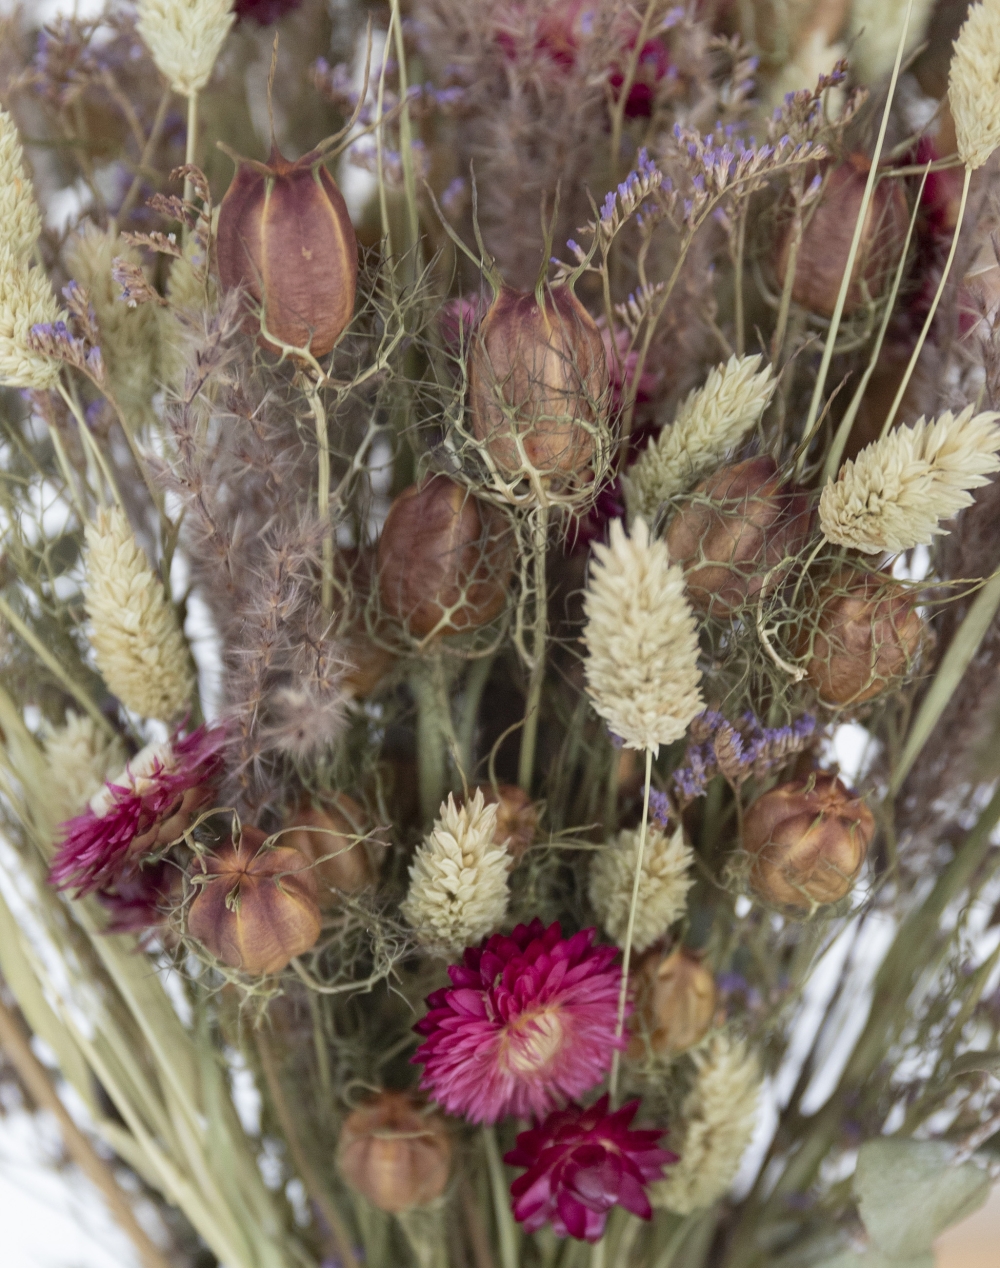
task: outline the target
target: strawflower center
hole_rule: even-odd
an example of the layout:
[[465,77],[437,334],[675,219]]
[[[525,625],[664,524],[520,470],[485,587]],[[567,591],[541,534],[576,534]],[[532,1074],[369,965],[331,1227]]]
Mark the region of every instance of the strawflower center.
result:
[[557,1009],[544,1008],[523,1013],[511,1022],[505,1029],[501,1044],[500,1059],[512,1073],[522,1076],[538,1072],[549,1064],[563,1045],[565,1032],[562,1020]]

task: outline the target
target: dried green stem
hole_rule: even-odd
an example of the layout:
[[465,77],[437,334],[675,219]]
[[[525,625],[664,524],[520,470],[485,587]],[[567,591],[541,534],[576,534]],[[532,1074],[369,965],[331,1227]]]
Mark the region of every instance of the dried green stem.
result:
[[0,1045],[37,1106],[53,1115],[56,1120],[67,1152],[88,1178],[100,1191],[113,1217],[133,1243],[145,1268],[171,1268],[170,1260],[157,1248],[137,1221],[131,1205],[110,1169],[72,1119],[10,1010],[0,1000]]
[[[188,98],[185,163],[189,166],[195,164],[197,151],[198,111],[198,93],[194,91]],[[184,183],[183,197],[186,202],[191,200],[193,193],[193,184],[191,178],[187,176]]]
[[314,417],[317,443],[317,512],[323,528],[321,598],[322,607],[326,613],[332,612],[333,580],[333,527],[330,514],[331,463],[327,417],[317,382],[304,370],[300,376]]
[[623,1034],[628,991],[629,973],[639,891],[641,881],[648,822],[653,750],[647,749],[645,753],[645,772],[642,817],[631,901],[623,951],[621,981],[615,1035],[616,1046],[613,1055],[609,1086],[612,1110],[617,1108],[619,1075],[620,1071],[620,1051],[619,1044]]
[[482,1136],[487,1162],[499,1243],[501,1268],[518,1268],[519,1260],[517,1245],[517,1232],[510,1206],[508,1188],[494,1128],[486,1126],[482,1128]]
[[534,582],[534,634],[532,646],[532,659],[519,758],[518,778],[520,787],[530,795],[532,789],[542,688],[545,676],[547,631],[547,600],[546,557],[548,537],[548,507],[543,503],[532,511]]

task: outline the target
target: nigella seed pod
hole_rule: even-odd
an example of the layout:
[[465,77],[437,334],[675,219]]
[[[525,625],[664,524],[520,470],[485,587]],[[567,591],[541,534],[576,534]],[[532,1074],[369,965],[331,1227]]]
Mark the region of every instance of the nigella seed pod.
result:
[[534,843],[538,822],[537,807],[526,792],[516,785],[499,784],[495,789],[491,783],[478,786],[482,793],[486,805],[496,804],[498,808],[494,838],[496,844],[506,844],[507,851],[511,858],[511,867],[516,866],[530,846]]
[[379,1209],[396,1214],[431,1203],[442,1195],[448,1183],[452,1154],[452,1144],[444,1119],[438,1114],[421,1113],[406,1093],[382,1091],[368,1104],[352,1112],[344,1122],[340,1136],[337,1159],[338,1169],[348,1185]]
[[654,950],[643,956],[632,975],[635,1010],[630,1021],[631,1038],[627,1054],[632,1060],[640,1060],[646,1053],[648,1047],[659,1056],[672,1056],[698,1045],[707,1033],[716,1011],[717,994],[714,977],[695,954],[680,946],[667,957]]
[[401,623],[418,639],[434,633],[446,636],[477,628],[493,619],[503,608],[514,561],[514,537],[500,511],[475,499],[465,488],[443,475],[435,475],[405,489],[392,503],[378,545],[378,586],[384,612]]
[[[833,316],[871,164],[865,156],[856,154],[828,171],[817,205],[803,213],[805,218],[795,269],[792,297],[797,304],[820,317]],[[848,316],[884,292],[899,258],[899,252],[909,224],[909,212],[901,181],[889,178],[877,181],[865,215],[860,243],[846,297],[844,314]],[[785,285],[795,232],[793,221],[786,223],[777,247],[776,272],[779,288]]]
[[750,806],[744,817],[742,844],[751,861],[749,879],[752,890],[767,902],[800,909],[836,902],[849,892],[865,860],[875,830],[874,818],[865,803],[828,772],[816,772],[806,779],[793,780],[768,791]]
[[244,826],[238,846],[231,841],[201,860],[202,877],[198,879],[199,891],[188,912],[187,931],[223,963],[252,975],[274,974],[286,967],[291,959],[310,949],[317,941],[321,928],[316,879],[307,859],[299,851],[286,847],[264,848],[265,832]]
[[806,492],[781,480],[775,460],[766,454],[719,470],[700,484],[678,510],[667,531],[666,542],[671,560],[684,568],[686,592],[693,607],[716,616],[728,616],[757,599],[767,579],[770,588],[784,576],[778,565],[796,554],[809,536],[810,516]]
[[[358,268],[357,240],[343,197],[316,150],[288,163],[274,145],[267,164],[237,158],[237,170],[218,211],[217,250],[220,277],[225,290],[241,285],[260,308],[267,331],[283,344],[308,350],[315,358],[329,354],[353,316]],[[273,351],[279,350],[262,332],[258,342]]]
[[513,480],[534,474],[547,483],[566,484],[586,471],[595,451],[596,433],[605,427],[609,401],[609,379],[603,338],[598,326],[567,285],[546,289],[541,306],[533,292],[521,292],[503,285],[475,334],[469,361],[469,406],[474,433],[487,449],[502,477]]
[[301,853],[311,865],[318,883],[318,899],[321,909],[327,909],[336,905],[341,894],[355,894],[375,882],[375,870],[365,842],[369,827],[363,808],[345,794],[339,794],[317,806],[308,805],[299,809],[291,818],[280,838],[282,844]]
[[885,691],[907,672],[921,640],[924,623],[914,608],[913,596],[900,584],[884,576],[840,567],[817,594],[815,623],[803,630],[796,649],[800,658],[806,658],[805,676],[824,702],[833,706],[858,705]]

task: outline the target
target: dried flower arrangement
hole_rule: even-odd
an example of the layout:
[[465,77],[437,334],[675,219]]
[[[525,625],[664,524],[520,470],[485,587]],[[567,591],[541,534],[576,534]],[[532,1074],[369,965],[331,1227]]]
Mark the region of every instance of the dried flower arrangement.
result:
[[[33,29],[30,6],[0,21],[0,1052],[128,1232],[144,1267],[355,1268],[392,1262],[430,1268],[930,1268],[935,1236],[979,1203],[1000,1173],[1000,764],[1000,543],[996,479],[1000,461],[1000,2],[687,0],[393,0],[382,6],[302,0],[109,0],[103,11]],[[160,1212],[155,1236],[135,1219],[137,1187]],[[85,1132],[64,1111],[60,1079],[90,1114]]]

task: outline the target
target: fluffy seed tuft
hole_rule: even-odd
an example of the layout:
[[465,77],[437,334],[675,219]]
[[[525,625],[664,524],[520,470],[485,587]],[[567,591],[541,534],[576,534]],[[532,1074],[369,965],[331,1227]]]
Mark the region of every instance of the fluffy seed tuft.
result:
[[[694,881],[689,870],[693,861],[692,849],[685,843],[681,825],[670,837],[651,824],[647,832],[637,903],[632,946],[636,952],[641,952],[662,936],[684,911],[687,894]],[[590,899],[605,931],[619,946],[624,946],[629,916],[640,835],[639,830],[622,830],[613,843],[595,856],[590,871]]]
[[696,621],[685,596],[683,571],[671,565],[665,543],[651,540],[645,521],[637,519],[628,538],[619,519],[610,525],[609,546],[597,545],[584,602],[587,621],[583,637],[589,653],[585,666],[587,688],[595,709],[629,748],[658,750],[660,744],[669,744],[682,736],[693,717],[702,710]]
[[30,255],[41,233],[42,221],[31,183],[24,169],[22,149],[17,128],[9,114],[0,107],[0,223],[3,227],[4,240],[16,258],[26,260]]
[[863,449],[855,460],[844,464],[835,481],[829,481],[821,494],[819,513],[822,531],[829,541],[871,554],[899,551],[930,542],[933,536],[944,531],[939,524],[973,502],[968,490],[987,484],[987,476],[1000,469],[1000,429],[998,412],[974,413],[971,405],[955,417],[948,411],[929,424],[922,416],[912,428],[901,427]]
[[761,355],[733,357],[726,364],[712,369],[702,387],[692,391],[681,405],[673,422],[639,456],[624,481],[630,513],[651,519],[664,501],[687,489],[716,466],[756,423],[771,400],[776,384],[770,365],[760,371]]
[[505,845],[494,845],[497,805],[486,805],[479,789],[472,800],[457,808],[452,794],[441,806],[439,818],[418,851],[409,870],[410,886],[401,910],[422,944],[435,953],[449,958],[494,931],[504,919],[509,899],[508,880],[509,857]]
[[955,125],[958,153],[964,164],[973,169],[981,167],[1000,144],[1000,9],[1000,0],[985,0],[982,4],[973,5],[955,43],[949,75],[949,103]]
[[709,1206],[726,1192],[735,1176],[744,1153],[754,1134],[762,1074],[756,1056],[747,1052],[743,1043],[721,1034],[714,1037],[705,1048],[692,1054],[697,1070],[695,1084],[683,1103],[677,1148],[681,1159],[669,1171],[666,1178],[654,1185],[652,1202],[683,1216]]
[[55,729],[45,740],[45,754],[53,777],[52,792],[54,801],[53,816],[59,823],[82,812],[93,795],[99,791],[107,779],[125,766],[127,754],[120,738],[110,736],[87,715],[81,716],[69,711],[63,726]]
[[134,538],[125,516],[117,509],[99,512],[95,523],[86,530],[87,549],[85,601],[92,628],[90,639],[98,667],[109,688],[126,707],[147,718],[170,720],[185,710],[195,687],[187,647],[174,610],[164,595],[163,587]]
[[158,68],[178,93],[188,97],[200,91],[208,82],[218,55],[235,18],[232,8],[232,0],[139,0],[137,29],[148,47]]

